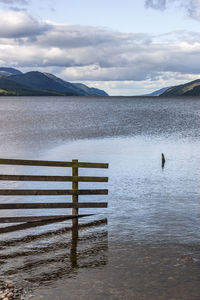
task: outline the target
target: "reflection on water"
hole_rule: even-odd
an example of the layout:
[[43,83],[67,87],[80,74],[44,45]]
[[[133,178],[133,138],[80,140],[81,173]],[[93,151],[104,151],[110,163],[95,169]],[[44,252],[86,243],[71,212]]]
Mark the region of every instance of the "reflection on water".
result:
[[[200,233],[198,229],[200,225],[200,171],[199,167],[200,163],[200,155],[199,150],[200,144],[198,140],[182,140],[166,139],[162,137],[157,138],[153,137],[149,138],[145,137],[132,137],[121,138],[91,140],[83,140],[60,146],[46,152],[44,156],[54,160],[57,155],[63,160],[66,153],[70,153],[81,160],[92,158],[92,161],[104,161],[106,156],[109,166],[108,174],[109,178],[109,194],[108,198],[109,205],[108,209],[99,212],[105,214],[109,217],[109,225],[110,239],[123,241],[132,240],[153,242],[154,241],[171,242],[198,242],[200,238]],[[165,149],[165,168],[161,169],[161,154]],[[90,170],[88,175],[93,175],[94,170]]]
[[[169,139],[172,135],[175,139],[194,138],[199,139],[200,135],[199,129],[200,121],[199,117],[200,113],[200,102],[198,98],[172,98],[168,99],[151,98],[105,97],[106,98],[81,97],[1,97],[0,106],[1,143],[0,148],[0,155],[9,157],[30,158],[37,158],[47,149],[63,144],[70,140],[126,136],[147,136],[151,137],[155,136]],[[71,159],[70,155],[66,154],[65,160]]]
[[[71,238],[69,231],[60,224],[56,223],[37,228],[33,227],[25,230],[11,232],[17,228],[12,226],[9,232],[0,235],[0,261],[1,265],[0,274],[6,278],[13,275],[20,284],[23,280],[37,284],[37,280],[46,284],[56,281],[60,289],[53,294],[48,289],[44,291],[44,299],[65,299],[66,288],[69,292],[68,299],[141,299],[165,299],[199,300],[199,285],[200,195],[200,102],[198,98],[176,99],[110,97],[104,98],[84,98],[80,97],[54,98],[0,98],[0,123],[1,127],[0,140],[0,157],[71,161],[74,160],[109,163],[109,170],[104,173],[100,170],[80,170],[80,176],[109,176],[109,185],[108,208],[95,211],[99,218],[108,218],[109,246],[109,253],[107,253],[107,232],[83,229],[79,231],[78,238]],[[35,169],[0,166],[0,172],[13,174],[70,175],[66,169],[50,168],[46,171],[40,168]],[[1,202],[34,202],[32,197],[2,197]],[[101,183],[92,184],[80,183],[80,188],[105,188]],[[183,263],[178,259],[184,255],[193,256],[194,263]],[[53,202],[58,201],[57,197],[38,197],[38,201]],[[69,188],[68,183],[56,183],[52,188]],[[42,215],[40,210],[29,210],[28,215]],[[11,188],[21,188],[25,184],[13,182]],[[82,196],[79,201],[89,201],[95,198]],[[1,182],[1,188],[11,187],[11,183]],[[50,186],[40,182],[38,188],[44,189]],[[162,169],[161,153],[165,154],[165,163]],[[35,188],[35,183],[26,183],[26,188]],[[86,218],[86,222],[93,222],[95,218]],[[60,197],[59,201],[67,201],[67,197]],[[94,213],[90,210],[84,209],[84,213]],[[106,200],[100,196],[95,201]],[[43,210],[44,214],[49,214],[49,210]],[[15,210],[14,215],[23,213]],[[73,298],[72,293],[76,288],[76,293]],[[79,226],[84,226],[82,219]],[[61,214],[58,209],[55,213]],[[56,298],[58,293],[61,298]]]
[[108,234],[106,226],[107,222],[106,218],[98,221],[82,224],[77,227],[70,228],[69,226],[64,226],[57,230],[44,231],[43,233],[31,235],[32,234],[27,234],[22,237],[9,239],[5,239],[0,242],[0,262],[1,266],[0,271],[0,279],[4,281],[11,279],[13,283],[24,288],[31,287],[34,285],[38,286],[45,283],[49,285],[53,279],[53,281],[63,277],[63,276],[72,277],[76,276],[79,269],[84,269],[97,268],[107,265]]

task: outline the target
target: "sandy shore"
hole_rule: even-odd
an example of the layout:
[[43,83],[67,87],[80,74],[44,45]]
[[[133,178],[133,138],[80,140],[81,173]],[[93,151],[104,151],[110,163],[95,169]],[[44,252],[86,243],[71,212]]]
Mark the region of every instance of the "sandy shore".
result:
[[200,277],[199,269],[200,265],[200,249],[199,245],[177,244],[140,244],[131,242],[129,243],[111,243],[108,252],[108,260],[106,265],[100,267],[86,268],[76,268],[75,273],[52,280],[40,286],[33,291],[33,300],[44,299],[53,300],[78,299],[82,300],[87,299],[91,300],[102,299],[113,299],[158,300],[176,300],[180,299],[191,300],[200,300],[200,287],[199,283]]

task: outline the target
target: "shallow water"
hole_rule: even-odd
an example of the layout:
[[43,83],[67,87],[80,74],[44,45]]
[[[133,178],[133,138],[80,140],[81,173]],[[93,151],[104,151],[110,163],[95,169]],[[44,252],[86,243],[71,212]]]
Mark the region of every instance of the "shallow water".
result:
[[[81,282],[87,290],[89,286],[84,280],[93,278],[94,287],[87,295],[87,299],[170,299],[199,299],[200,290],[195,288],[192,297],[188,298],[189,291],[193,286],[191,282],[197,280],[199,262],[200,218],[200,155],[199,151],[200,141],[200,99],[195,98],[179,99],[137,98],[114,97],[106,98],[53,98],[21,98],[1,98],[0,105],[1,145],[0,144],[0,157],[57,160],[69,161],[73,159],[95,162],[109,162],[109,170],[81,170],[80,175],[109,175],[109,196],[80,197],[81,201],[98,200],[108,200],[109,205],[108,209],[99,209],[97,216],[79,220],[81,224],[92,222],[106,217],[109,223],[95,227],[88,226],[86,232],[81,233],[78,241],[67,237],[69,249],[65,257],[62,247],[67,247],[64,233],[57,235],[57,231],[70,226],[70,222],[29,229],[0,236],[0,259],[3,265],[0,272],[0,276],[13,276],[26,282],[37,282],[41,287],[45,284],[51,286],[54,292],[59,285],[62,290],[65,286],[71,291],[69,286]],[[56,168],[16,167],[1,166],[1,173],[68,174],[69,170]],[[151,285],[147,285],[142,292],[144,281],[142,268],[137,268],[137,262],[147,273],[152,272],[153,286],[161,290],[164,282],[166,292],[159,298],[155,298],[156,292],[151,292]],[[180,263],[178,269],[174,266],[181,255],[188,255],[194,257],[195,263],[191,265]],[[11,187],[49,187],[49,183],[20,184],[15,182]],[[74,250],[74,243],[77,244],[75,254],[85,259],[84,266],[74,264],[74,255],[70,255]],[[175,278],[175,286],[182,281],[183,287],[179,286],[181,294],[174,294],[169,277]],[[88,184],[83,182],[80,187],[97,187],[108,188],[105,183]],[[110,288],[106,287],[106,281],[115,274],[116,270],[122,274],[124,281],[121,276],[110,281]],[[4,197],[3,202],[21,201],[23,197]],[[70,187],[69,183],[51,184],[52,188],[63,188]],[[188,276],[184,272],[184,267],[190,274],[191,287],[184,284]],[[78,291],[74,297],[67,295],[68,299],[85,299]],[[165,154],[166,160],[165,167],[161,168],[161,153]],[[34,253],[44,253],[39,263]],[[51,299],[65,299],[62,293],[59,297],[54,293]],[[159,265],[163,270],[163,281],[160,282]],[[42,212],[31,210],[27,214],[36,215]],[[6,188],[11,183],[1,182],[1,187]],[[93,293],[99,283],[101,287],[100,292]],[[137,269],[138,282],[133,273],[133,268]],[[51,257],[52,249],[56,250],[54,261]],[[44,297],[49,298],[48,290],[43,290]],[[89,213],[95,211],[84,209],[82,213]],[[35,271],[30,271],[34,264],[38,265]],[[156,265],[157,270],[153,273],[152,264]],[[55,276],[48,274],[51,267]],[[65,271],[62,272],[62,265],[65,260]],[[149,257],[150,262],[146,263],[145,256]],[[30,242],[24,244],[28,235]],[[27,201],[35,201],[30,196]],[[48,197],[41,197],[45,202]],[[43,214],[50,214],[46,209]],[[88,245],[87,240],[94,242]],[[121,293],[116,289],[119,285]],[[169,252],[174,254],[166,257]],[[67,197],[61,197],[63,202]],[[23,212],[17,211],[18,216]],[[104,273],[104,280],[100,277]],[[52,201],[58,199],[51,197]],[[55,248],[56,241],[59,246]],[[166,263],[162,265],[163,258]]]

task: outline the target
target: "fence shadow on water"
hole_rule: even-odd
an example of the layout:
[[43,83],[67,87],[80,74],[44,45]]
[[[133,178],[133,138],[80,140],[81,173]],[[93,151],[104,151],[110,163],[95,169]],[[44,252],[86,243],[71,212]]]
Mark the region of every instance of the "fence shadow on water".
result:
[[[18,237],[13,237],[1,239],[0,244],[0,281],[12,280],[13,284],[22,287],[23,289],[32,288],[43,284],[47,285],[61,278],[76,277],[80,269],[87,268],[85,269],[104,267],[107,263],[108,236],[107,227],[107,219],[102,219],[97,221],[81,224],[77,226],[64,226],[60,228],[32,234],[31,233]],[[27,229],[28,224],[16,226],[21,226]],[[15,226],[9,227],[13,232]],[[49,225],[49,222],[44,223]]]

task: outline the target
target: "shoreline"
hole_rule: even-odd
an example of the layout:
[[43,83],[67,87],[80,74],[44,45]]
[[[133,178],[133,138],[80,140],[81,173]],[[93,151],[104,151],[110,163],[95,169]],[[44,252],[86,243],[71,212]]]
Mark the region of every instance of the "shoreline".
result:
[[188,245],[169,245],[166,247],[156,244],[150,245],[137,245],[133,243],[114,244],[109,249],[108,264],[103,267],[88,269],[78,269],[75,276],[64,277],[51,284],[47,287],[38,287],[33,293],[33,300],[39,299],[60,300],[66,299],[73,300],[78,299],[83,300],[115,299],[156,300],[154,299],[164,300],[173,299],[198,300],[200,295],[199,278],[199,268],[200,264],[199,249],[199,245],[195,247]]
[[[24,280],[22,275],[21,280],[16,281],[18,277],[16,271],[18,269],[13,268],[13,275],[10,271],[8,277],[2,285],[2,275],[0,279],[1,283],[1,292],[7,290],[7,294],[12,293],[9,300],[14,299],[29,300],[27,299],[62,300],[66,299],[73,300],[78,299],[83,300],[116,299],[155,300],[153,299],[166,300],[173,299],[198,300],[200,295],[199,278],[200,254],[200,246],[196,243],[183,244],[177,243],[148,243],[121,241],[115,242],[108,239],[100,240],[100,253],[87,255],[84,259],[84,263],[82,266],[82,259],[79,252],[83,245],[81,240],[84,236],[81,235],[77,242],[77,262],[74,266],[66,264],[67,261],[72,259],[70,252],[60,259],[56,250],[54,261],[60,269],[59,274],[56,270],[51,270],[51,260],[49,256],[47,263],[40,264],[40,274],[45,277],[41,281],[34,271],[34,264],[29,271],[29,280]],[[66,245],[71,246],[74,240],[68,240]],[[102,264],[97,264],[97,257]],[[95,247],[99,247],[95,241]],[[24,276],[27,272],[25,267]],[[56,235],[52,238],[56,240]],[[53,275],[48,276],[48,272]],[[35,265],[37,269],[37,262]]]

